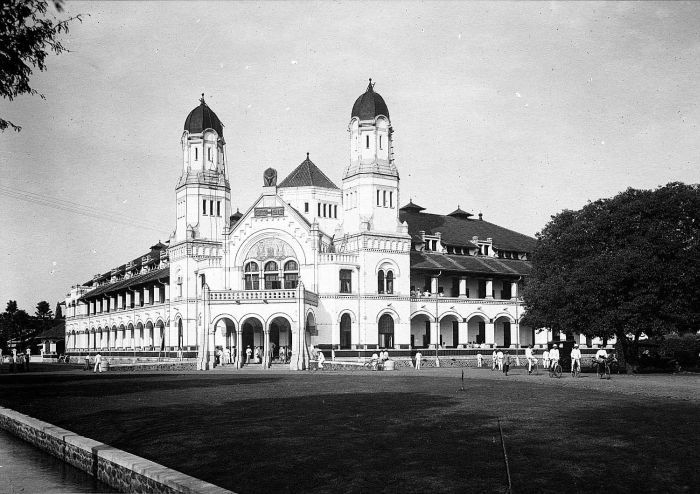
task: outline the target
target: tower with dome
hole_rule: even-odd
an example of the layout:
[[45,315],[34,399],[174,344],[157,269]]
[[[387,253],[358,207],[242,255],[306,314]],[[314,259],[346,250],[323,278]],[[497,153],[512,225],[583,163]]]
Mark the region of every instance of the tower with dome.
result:
[[[459,206],[449,214],[431,214],[401,192],[389,107],[371,80],[352,106],[348,127],[349,153],[338,187],[308,154],[280,181],[275,169],[260,170],[260,183],[236,185],[259,188],[258,198],[250,205],[237,204],[233,214],[223,122],[202,98],[186,117],[181,138],[182,160],[175,188],[175,227],[168,242],[155,244],[144,255],[101,273],[71,289],[66,299],[66,348],[74,356],[108,350],[113,361],[181,359],[205,371],[220,361],[235,367],[285,365],[294,370],[308,369],[318,349],[339,361],[351,363],[384,348],[396,362],[408,362],[417,347],[450,353],[449,365],[465,365],[486,349],[544,344],[551,335],[518,324],[522,316],[519,293],[531,269],[530,256],[536,240],[476,217]],[[246,348],[258,349],[260,363],[246,360]]]

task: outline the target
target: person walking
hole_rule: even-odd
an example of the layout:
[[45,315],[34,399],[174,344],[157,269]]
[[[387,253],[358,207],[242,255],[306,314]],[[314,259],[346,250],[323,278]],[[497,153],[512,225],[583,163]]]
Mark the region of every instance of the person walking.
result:
[[248,345],[245,352],[246,357],[245,364],[249,364],[252,357],[252,350],[250,347],[250,345]]
[[504,355],[502,351],[500,349],[497,353],[497,361],[498,369],[499,371],[503,371],[503,363]]
[[416,370],[420,370],[421,366],[421,363],[422,355],[420,351],[421,350],[418,350],[415,355],[416,361],[415,368]]
[[94,366],[93,373],[102,372],[101,361],[101,354],[98,352],[95,357],[95,362]]
[[90,369],[90,357],[88,353],[85,357],[84,367],[84,371],[89,371]]
[[494,348],[492,355],[492,371],[496,370],[497,366],[497,352]]

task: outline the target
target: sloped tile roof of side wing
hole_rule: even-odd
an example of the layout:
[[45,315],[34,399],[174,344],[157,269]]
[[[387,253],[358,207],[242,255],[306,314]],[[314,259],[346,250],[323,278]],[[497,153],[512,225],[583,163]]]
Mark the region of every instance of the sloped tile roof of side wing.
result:
[[277,187],[307,187],[311,186],[316,187],[332,189],[337,189],[339,188],[311,161],[307,152],[307,158],[284,179]]
[[502,250],[532,253],[536,244],[536,239],[480,219],[473,219],[460,209],[449,215],[440,215],[420,212],[423,208],[411,203],[400,209],[399,219],[408,223],[409,233],[414,240],[420,240],[420,232],[423,231],[429,235],[441,234],[442,243],[455,246],[473,246],[473,236],[481,240],[492,239],[494,248]]

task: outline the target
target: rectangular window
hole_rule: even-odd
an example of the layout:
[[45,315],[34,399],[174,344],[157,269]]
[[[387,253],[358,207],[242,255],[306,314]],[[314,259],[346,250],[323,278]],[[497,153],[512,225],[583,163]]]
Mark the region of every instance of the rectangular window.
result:
[[207,204],[206,200],[203,200],[202,203],[203,211],[203,215],[207,215],[207,210],[206,206]]
[[323,217],[327,217],[327,207],[325,206],[327,206],[324,202],[323,207]]
[[219,201],[217,201],[217,209],[216,207],[217,216],[221,216],[221,212],[220,208],[221,202]]
[[352,293],[352,288],[351,284],[352,276],[352,271],[350,270],[341,269],[339,277],[340,281],[340,293]]
[[387,190],[383,191],[383,207],[386,207],[387,205]]
[[298,274],[294,273],[286,273],[288,274],[284,274],[284,288],[287,289],[293,289],[297,288],[298,282]]
[[195,154],[195,161],[199,160],[198,159],[198,148],[196,147],[194,148]]
[[382,144],[382,137],[380,134],[379,139],[379,149],[383,149]]
[[503,281],[503,283],[501,293],[501,299],[506,300],[510,300],[511,298],[511,283],[508,281]]
[[479,280],[478,283],[478,298],[482,299],[486,298],[486,280]]
[[317,204],[318,208],[318,212],[317,216],[320,217],[321,215],[321,203],[319,203]]
[[484,245],[484,255],[487,256],[489,255],[489,247],[488,245]]
[[215,201],[211,200],[209,202],[209,209],[210,215],[214,216],[214,202]]
[[211,148],[207,148],[208,154],[208,161],[212,161],[212,157]]
[[380,204],[380,190],[377,190],[377,196],[376,205],[379,206]]
[[336,218],[337,218],[337,205],[334,205],[333,208],[334,212],[333,217]]
[[259,290],[259,275],[257,274],[247,274],[245,277],[245,290]]
[[389,194],[389,202],[390,208],[393,208],[393,191],[390,191]]
[[277,272],[272,274],[264,274],[265,285],[265,289],[281,289],[281,284]]
[[309,204],[310,203],[306,202],[304,204],[304,212],[307,213],[309,212]]
[[370,139],[369,135],[366,135],[366,149],[369,149],[369,139]]

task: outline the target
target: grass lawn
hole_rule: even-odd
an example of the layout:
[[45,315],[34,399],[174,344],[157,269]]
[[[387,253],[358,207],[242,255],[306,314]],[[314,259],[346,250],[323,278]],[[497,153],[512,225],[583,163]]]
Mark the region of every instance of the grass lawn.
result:
[[419,373],[407,370],[390,373],[296,373],[267,371],[166,374],[93,374],[75,370],[57,373],[0,374],[0,404],[241,493],[268,492],[505,492],[508,482],[497,420],[502,426],[514,492],[697,492],[700,484],[700,375],[614,376],[612,381],[601,381],[588,373],[579,379],[521,375],[505,376],[485,370],[466,369],[464,392],[458,392],[460,369],[431,369]]

